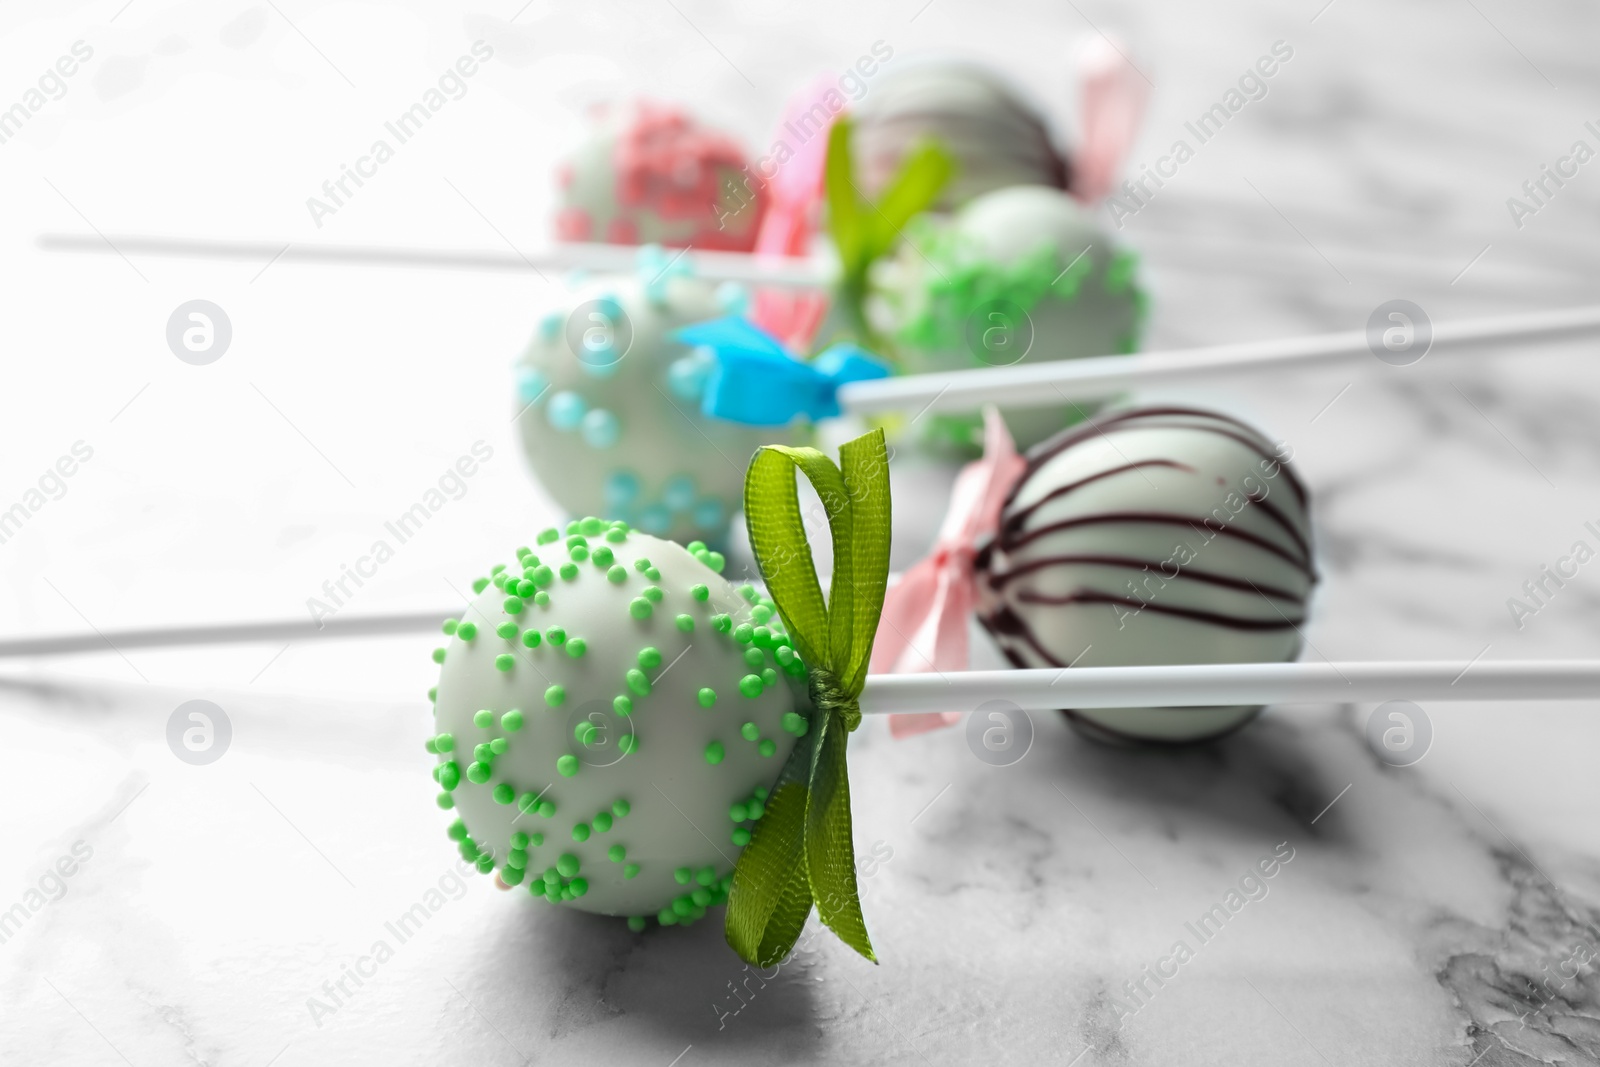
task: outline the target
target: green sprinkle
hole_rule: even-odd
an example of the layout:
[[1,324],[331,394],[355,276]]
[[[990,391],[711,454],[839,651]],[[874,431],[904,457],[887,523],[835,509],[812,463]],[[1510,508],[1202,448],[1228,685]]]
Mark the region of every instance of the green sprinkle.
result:
[[704,757],[706,762],[711,765],[716,765],[721,763],[725,757],[725,750],[722,744],[717,741],[712,741],[706,747],[704,751]]
[[621,564],[615,564],[610,567],[607,572],[607,580],[615,584],[620,584],[626,581],[627,577],[627,571]]
[[476,625],[470,622],[463,622],[457,627],[456,636],[462,640],[470,643],[475,637],[477,633],[477,629]]
[[474,748],[474,757],[479,761],[488,763],[492,760],[493,750],[488,742],[478,744]]
[[472,583],[472,587],[475,594],[481,593],[490,585],[490,580],[486,578],[478,578]]
[[531,579],[535,586],[542,588],[550,584],[554,578],[554,573],[548,565],[541,565],[535,569]]
[[556,528],[550,527],[540,532],[536,538],[536,543],[540,545],[548,544],[559,539],[561,535]]
[[613,803],[612,808],[613,813],[618,819],[627,816],[631,810],[631,805],[626,799],[620,798]]
[[511,654],[507,653],[503,653],[496,656],[494,661],[494,665],[496,669],[502,672],[508,672],[515,666],[515,657]]
[[609,848],[607,853],[609,861],[618,863],[623,862],[626,856],[626,850],[624,846],[620,844],[615,844]]
[[780,645],[774,652],[775,657],[781,666],[788,667],[791,662],[795,659],[795,655],[791,647]]
[[743,659],[747,665],[756,668],[760,668],[765,662],[765,654],[760,648],[746,648],[743,654]]
[[765,809],[764,810],[763,798],[754,798],[746,804],[748,817],[752,820],[758,820],[763,817]]
[[509,805],[513,800],[515,796],[514,790],[508,783],[501,783],[494,788],[492,795],[495,802],[502,805]]
[[501,870],[501,880],[509,886],[514,886],[519,884],[523,881],[525,874],[522,868],[511,866],[507,866]]
[[587,539],[583,534],[579,533],[568,536],[565,543],[569,551],[576,547],[587,545]]
[[748,645],[754,640],[754,627],[747,623],[743,623],[734,629],[733,634],[734,638],[738,643]]
[[736,591],[741,597],[752,604],[758,601],[759,595],[753,584],[747,582],[737,587]]
[[490,569],[491,576],[497,576],[504,572],[507,569],[505,564],[496,564]]
[[754,722],[746,722],[740,728],[741,735],[745,740],[753,742],[759,740],[759,729]]
[[604,534],[605,540],[616,545],[625,541],[627,531],[624,529],[613,527]]
[[604,833],[609,831],[613,825],[613,816],[608,812],[603,811],[596,814],[592,820],[593,829],[598,833]]
[[636,597],[630,602],[629,611],[632,617],[642,620],[650,616],[653,610],[651,602],[643,597]]
[[432,650],[432,660],[437,664],[441,664],[445,661],[446,655],[446,651],[443,647]]
[[772,609],[763,604],[759,604],[752,608],[752,617],[759,623],[765,624],[772,617],[773,613]]
[[692,555],[708,550],[708,546],[702,540],[696,540],[689,543],[685,546],[686,550]]
[[485,854],[480,856],[476,862],[476,867],[480,873],[487,874],[494,870],[494,860],[491,855]]
[[697,907],[702,908],[711,903],[712,899],[712,895],[709,890],[702,887],[691,891],[690,898]]
[[708,555],[704,562],[713,571],[720,574],[723,570],[725,566],[725,557],[720,553],[713,551],[708,553]]
[[637,735],[630,733],[620,737],[618,741],[618,747],[620,752],[625,755],[632,754],[638,750],[639,744],[637,739]]
[[437,751],[441,753],[447,753],[454,750],[455,740],[453,734],[446,732],[438,735],[434,740]]
[[763,692],[764,684],[762,679],[759,675],[749,674],[741,678],[738,685],[741,694],[748,698],[758,697]]
[[572,638],[566,645],[567,654],[573,658],[580,658],[585,654],[587,647],[586,641],[582,638]]
[[523,794],[518,800],[518,805],[519,811],[523,814],[528,814],[535,810],[539,799],[533,793],[529,792]]
[[565,702],[566,694],[564,687],[558,684],[553,684],[547,688],[544,695],[544,699],[547,705],[551,707],[559,707]]
[[516,831],[511,834],[510,840],[511,848],[519,850],[524,850],[528,846],[529,840],[529,836],[526,832],[520,831]]
[[790,711],[783,714],[781,721],[782,728],[786,731],[797,736],[803,736],[806,725],[804,718],[797,712]]
[[454,760],[441,765],[438,782],[447,791],[452,791],[458,786],[460,778],[459,766]]
[[509,733],[518,732],[524,724],[524,715],[519,709],[511,709],[501,716],[500,724],[502,729]]
[[704,687],[699,689],[697,696],[698,702],[702,708],[710,708],[716,703],[717,695],[714,689],[708,687]]
[[633,564],[634,569],[642,573],[648,569],[651,565],[649,559],[641,557],[635,560]]
[[695,880],[701,887],[711,887],[717,880],[714,868],[709,866],[705,866],[695,873]]
[[591,835],[591,831],[589,825],[581,822],[574,825],[571,834],[573,840],[580,842],[587,841]]
[[756,798],[763,801],[767,799],[769,795],[769,791],[766,787],[758,786],[753,791]]
[[638,875],[640,869],[638,864],[630,863],[624,866],[624,879],[631,879]]
[[569,885],[572,898],[575,899],[580,898],[585,895],[589,887],[586,879],[580,877],[572,879]]
[[525,600],[536,595],[537,586],[531,579],[531,575],[536,571],[537,567],[529,567],[529,577],[518,582],[516,588],[516,594]]
[[576,724],[574,731],[575,740],[585,746],[589,746],[598,732],[597,727],[591,722],[584,720]]
[[590,554],[590,557],[596,566],[603,568],[607,568],[611,566],[614,560],[614,554],[610,548],[602,545],[593,549]]
[[627,920],[627,925],[629,930],[636,933],[642,932],[646,929],[647,921],[643,916],[630,916]]
[[628,687],[636,694],[642,696],[648,695],[651,690],[651,684],[643,671],[635,668],[627,671],[625,678]]
[[528,648],[536,648],[542,643],[542,636],[538,630],[530,628],[524,631],[521,636],[521,640],[523,645]]
[[565,777],[571,777],[577,774],[579,769],[579,763],[575,756],[567,753],[558,758],[556,765],[558,772]]
[[428,700],[432,703],[436,702],[437,694],[437,687],[430,687],[427,693]]
[[535,810],[540,817],[549,818],[553,816],[557,810],[557,806],[553,800],[547,799],[543,799],[538,802]]
[[731,839],[732,843],[736,846],[741,847],[748,845],[751,838],[750,832],[742,827],[738,827],[732,832]]
[[729,812],[730,818],[733,822],[738,823],[745,821],[748,817],[746,805],[741,803],[736,802],[730,806]]
[[496,756],[504,754],[509,749],[509,742],[507,738],[503,737],[495,737],[488,744],[491,754]]
[[544,842],[544,836],[542,832],[536,832],[529,835],[530,844],[535,847],[542,846]]
[[468,767],[467,777],[472,783],[481,784],[487,781],[491,775],[491,769],[489,765],[481,761],[475,761]]
[[693,873],[691,867],[683,866],[675,869],[673,873],[675,881],[681,885],[687,885],[691,880]]
[[536,605],[542,607],[547,606],[550,602],[550,597],[547,592],[540,590],[534,594],[533,601]]
[[664,926],[668,926],[676,924],[677,918],[674,912],[670,908],[663,908],[657,915],[657,920],[660,925]]
[[682,632],[689,632],[693,631],[695,625],[693,617],[687,614],[678,614],[674,621],[676,628]]
[[758,745],[758,752],[763,757],[770,757],[774,755],[776,751],[776,743],[770,739],[762,739]]
[[439,808],[448,810],[454,807],[454,799],[451,793],[447,791],[438,794],[436,798],[436,803]]
[[702,583],[694,585],[691,589],[691,595],[694,600],[702,602],[707,601],[710,595],[710,591],[708,586]]
[[473,719],[474,725],[479,728],[488,728],[493,724],[494,718],[494,714],[491,710],[485,709],[481,709],[475,713]]
[[513,622],[507,621],[499,624],[496,628],[496,633],[500,638],[509,640],[515,638],[518,632],[518,626]]
[[448,618],[442,623],[442,631],[447,636],[455,634],[459,623],[458,619]]
[[660,602],[664,595],[662,590],[657,586],[647,586],[643,591],[644,598],[654,604]]
[[503,603],[503,609],[506,614],[514,616],[520,614],[524,609],[525,605],[523,599],[517,596],[508,596]]
[[459,842],[464,841],[468,833],[466,826],[462,820],[458,819],[451,824],[447,830],[447,836],[451,839]]
[[713,629],[720,633],[728,633],[732,628],[732,623],[731,616],[724,613],[720,613],[713,616],[711,620]]
[[764,687],[770,687],[777,684],[778,680],[778,674],[773,668],[769,667],[762,670],[761,675]]
[[663,657],[660,651],[652,646],[647,646],[638,653],[637,662],[641,668],[648,670],[658,667],[663,662]]
[[581,868],[578,857],[570,853],[563,853],[557,860],[555,869],[561,877],[570,878],[575,876]]
[[576,562],[582,562],[588,559],[590,551],[586,544],[578,544],[570,547],[569,554],[572,560]]
[[561,626],[553,626],[547,629],[545,636],[549,643],[553,646],[560,646],[565,643],[567,638],[566,631]]
[[561,565],[559,569],[560,577],[565,581],[570,581],[575,580],[579,573],[579,569],[576,563],[569,562]]
[[593,516],[589,516],[582,519],[579,523],[579,531],[583,534],[589,536],[594,536],[599,535],[606,526],[603,520]]
[[614,711],[619,715],[624,717],[631,716],[633,709],[633,704],[631,699],[624,695],[620,695],[614,698],[613,703]]

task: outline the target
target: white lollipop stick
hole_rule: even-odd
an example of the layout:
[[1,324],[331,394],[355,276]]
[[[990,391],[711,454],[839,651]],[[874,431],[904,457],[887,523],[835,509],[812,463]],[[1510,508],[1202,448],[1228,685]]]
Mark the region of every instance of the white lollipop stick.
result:
[[1600,699],[1600,660],[1469,663],[1427,661],[1227,664],[1003,670],[869,676],[859,703],[864,714],[972,712],[988,701],[1004,700],[1026,711],[1101,708],[1212,706],[1356,702],[1379,702],[1395,699],[1432,701]]
[[[234,240],[216,240],[133,235],[97,235],[49,233],[38,236],[39,247],[52,251],[113,253],[241,260],[262,264],[291,262],[370,266],[479,269],[484,270],[558,273],[577,269],[630,274],[638,270],[638,247],[595,243],[565,243],[531,251],[453,250]],[[832,270],[825,260],[712,251],[686,250],[680,256],[693,276],[710,281],[728,281],[762,287],[811,290],[829,288],[832,283]],[[669,264],[678,253],[670,248],[665,251]]]
[[145,648],[284,641],[438,632],[443,620],[461,611],[451,610],[327,619],[320,624],[308,619],[124,630],[0,640],[0,659],[63,655]]
[[[1347,332],[1160,352],[1031,363],[940,373],[929,373],[847,383],[839,386],[838,399],[843,411],[861,414],[889,411],[976,410],[986,403],[1016,407],[1060,405],[1064,399],[1090,399],[1141,386],[1213,379],[1220,375],[1295,370],[1344,361],[1375,359],[1365,331]],[[1513,342],[1522,345],[1553,342],[1600,333],[1600,304],[1574,308],[1495,317],[1432,326],[1432,345],[1421,352],[1462,352]]]

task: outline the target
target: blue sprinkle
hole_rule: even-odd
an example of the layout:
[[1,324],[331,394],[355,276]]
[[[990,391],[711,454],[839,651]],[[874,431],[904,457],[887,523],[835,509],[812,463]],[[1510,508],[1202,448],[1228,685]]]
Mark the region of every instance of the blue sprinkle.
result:
[[639,525],[644,531],[653,535],[664,535],[671,525],[671,516],[667,509],[658,503],[643,509],[640,515]]
[[606,480],[603,491],[608,507],[612,509],[621,509],[632,503],[637,498],[640,488],[639,481],[634,474],[626,470],[616,470],[610,474]]
[[725,523],[725,509],[723,503],[718,497],[708,496],[700,500],[694,507],[693,518],[698,529],[709,531],[721,530]]
[[744,286],[733,282],[723,282],[716,291],[715,297],[718,304],[726,314],[741,316],[745,314],[749,307],[750,301],[750,294]]
[[662,499],[667,508],[675,512],[685,511],[693,506],[696,494],[696,486],[693,478],[688,475],[677,475],[670,478],[663,484]]
[[585,443],[593,448],[600,449],[608,448],[616,444],[620,435],[620,423],[616,416],[608,410],[597,408],[588,412],[582,419],[581,432]]
[[542,317],[538,325],[539,335],[544,342],[552,342],[558,337],[561,331],[564,317],[560,312],[552,311]]
[[551,425],[558,430],[571,430],[577,428],[586,414],[587,404],[579,394],[568,390],[564,390],[551,395],[547,407],[547,417]]
[[698,400],[715,364],[716,358],[711,349],[700,345],[689,354],[673,361],[668,367],[667,380],[668,386],[673,394],[684,400]]
[[548,378],[539,370],[525,366],[516,367],[517,394],[522,404],[531,404],[540,399],[549,386]]

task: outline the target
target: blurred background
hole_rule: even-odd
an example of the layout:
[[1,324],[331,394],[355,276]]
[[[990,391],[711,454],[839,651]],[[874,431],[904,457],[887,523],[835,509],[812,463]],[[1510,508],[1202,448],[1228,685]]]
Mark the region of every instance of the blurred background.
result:
[[[41,233],[243,239],[283,248],[343,243],[528,254],[551,243],[556,164],[584,139],[591,106],[642,97],[679,102],[754,149],[768,142],[791,93],[873,50],[979,58],[1023,86],[1070,144],[1079,112],[1073,55],[1111,33],[1150,80],[1150,102],[1128,169],[1151,163],[1278,41],[1293,49],[1266,87],[1131,219],[1103,222],[1139,255],[1151,303],[1147,350],[1360,328],[1379,303],[1409,298],[1437,322],[1593,301],[1600,164],[1585,165],[1530,215],[1507,204],[1580,139],[1600,149],[1600,71],[1589,52],[1600,14],[1578,2],[991,2],[900,0],[888,3],[362,3],[313,0],[69,0],[0,9],[0,107],[29,109],[0,142],[1,512],[39,489],[46,501],[0,544],[0,637],[293,617],[477,443],[490,454],[460,492],[360,590],[349,612],[427,611],[459,603],[453,589],[561,513],[531,480],[515,432],[511,366],[562,279],[526,271],[376,267],[43,250]],[[14,899],[89,825],[107,828],[73,893],[0,952],[6,1057],[53,1053],[63,1062],[316,1063],[378,1050],[401,1059],[469,1031],[511,1061],[476,1009],[432,1007],[418,1023],[397,989],[336,1039],[307,1023],[302,1000],[340,965],[339,929],[401,907],[450,859],[431,825],[403,849],[404,826],[429,814],[417,717],[435,673],[425,637],[120,652],[0,664],[0,695],[13,781],[0,895]],[[1232,411],[1289,443],[1313,495],[1323,573],[1305,659],[1592,656],[1600,591],[1581,578],[1519,629],[1505,602],[1600,517],[1600,376],[1585,342],[1396,368],[1363,365],[1159,393]],[[1573,712],[1529,709],[1519,720],[1470,706],[1435,718],[1434,773],[1497,792],[1486,817],[1572,856],[1594,856],[1592,767]],[[1303,948],[1298,1023],[1327,1054],[1365,1034],[1359,1062],[1472,1062],[1489,1021],[1465,1025],[1411,946],[1317,973],[1322,948]],[[1029,967],[973,958],[947,988],[905,940],[899,973],[872,979],[988,1006],[957,1048],[1040,1057],[1111,1045],[1069,1020],[1094,1009],[1093,988],[1062,990],[1073,1006],[1007,1015],[996,987],[1023,981]],[[850,1008],[780,1014],[708,1058],[853,1055],[865,1062],[943,1062],[933,1023],[877,1020],[844,990]],[[1413,856],[1395,923],[1454,915],[1500,929],[1507,890],[1492,885],[1497,830],[1461,831],[1460,858],[1415,859],[1422,845],[1349,832],[1354,853]],[[722,1027],[694,1000],[706,1032],[614,1045],[598,1023],[627,1016],[572,1004],[524,1030],[491,1011],[518,1057],[638,1052],[641,1062],[695,1062]],[[1334,712],[1308,736],[1272,724],[1215,760],[1259,774],[1240,794],[1247,809],[1330,751],[1373,773]],[[447,104],[335,212],[318,218],[306,206],[479,41],[493,52]],[[1173,1009],[1171,1037],[1123,1047],[1124,1062],[1156,1062],[1208,1019],[1232,1018],[1239,1028],[1189,1062],[1258,1054],[1275,1062],[1316,1062],[1303,1044],[1244,1036],[1278,1017],[1237,1015],[1224,992]],[[210,775],[171,759],[163,734],[170,710],[187,699],[215,700],[233,715],[234,749]],[[176,359],[166,336],[175,308],[210,300],[232,327],[224,355],[203,367]],[[1104,760],[1050,722],[1050,745],[1101,798],[1086,810],[1107,819],[1121,787],[1159,768]],[[898,565],[927,544],[943,500],[905,502]],[[947,871],[967,861],[927,843],[901,849],[901,870]],[[549,972],[514,1003],[551,1003],[596,987]],[[829,1030],[860,1027],[848,1050],[811,1042],[785,1052],[771,1035]],[[903,825],[941,782],[895,772]],[[1187,802],[1156,790],[1147,858]],[[1337,928],[1358,889],[1343,883],[1312,913]],[[1358,778],[1328,769],[1310,813]],[[1122,951],[1101,932],[1072,943],[1083,958]],[[908,895],[957,892],[908,874]],[[75,1015],[34,979],[54,976]],[[1388,999],[1380,1009],[1355,992],[1374,983]],[[865,816],[858,838],[894,837]],[[1434,845],[1453,832],[1412,825]],[[864,735],[866,760],[890,742]],[[125,948],[107,948],[106,914]],[[976,834],[970,813],[947,833]]]

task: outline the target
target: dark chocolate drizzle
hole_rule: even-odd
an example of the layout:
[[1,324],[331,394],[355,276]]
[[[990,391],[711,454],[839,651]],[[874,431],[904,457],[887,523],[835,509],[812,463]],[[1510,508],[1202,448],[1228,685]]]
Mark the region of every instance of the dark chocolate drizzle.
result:
[[1049,666],[1066,667],[1042,642],[1023,617],[997,595],[1004,586],[1018,578],[1060,566],[1091,564],[1141,570],[1148,568],[1168,582],[1184,578],[1288,602],[1293,607],[1272,618],[1252,618],[1083,588],[1064,594],[1046,594],[1024,589],[1012,594],[1013,602],[1059,606],[1078,604],[1121,605],[1132,611],[1146,610],[1240,632],[1280,632],[1298,627],[1304,620],[1305,596],[1276,586],[1183,568],[1174,579],[1160,573],[1164,561],[1109,555],[1064,553],[995,571],[995,552],[1008,555],[1043,537],[1074,528],[1120,523],[1184,526],[1200,534],[1206,542],[1220,536],[1243,542],[1290,564],[1312,584],[1317,580],[1310,546],[1295,523],[1274,502],[1239,491],[1274,527],[1282,530],[1292,548],[1239,527],[1237,520],[1220,526],[1214,517],[1150,511],[1108,512],[1062,520],[1028,530],[1027,525],[1041,507],[1098,480],[1146,467],[1163,467],[1195,473],[1194,467],[1175,459],[1144,459],[1122,464],[1052,490],[1026,507],[1017,507],[1018,494],[1048,461],[1080,443],[1119,432],[1148,429],[1178,429],[1211,433],[1234,441],[1278,466],[1277,475],[1306,511],[1308,496],[1298,477],[1257,431],[1243,423],[1215,412],[1179,407],[1155,407],[1113,413],[1061,432],[1027,452],[1025,469],[1007,495],[997,536],[978,550],[976,564],[982,580],[997,602],[979,616],[1009,661],[1018,666],[1029,666],[1018,643]]

